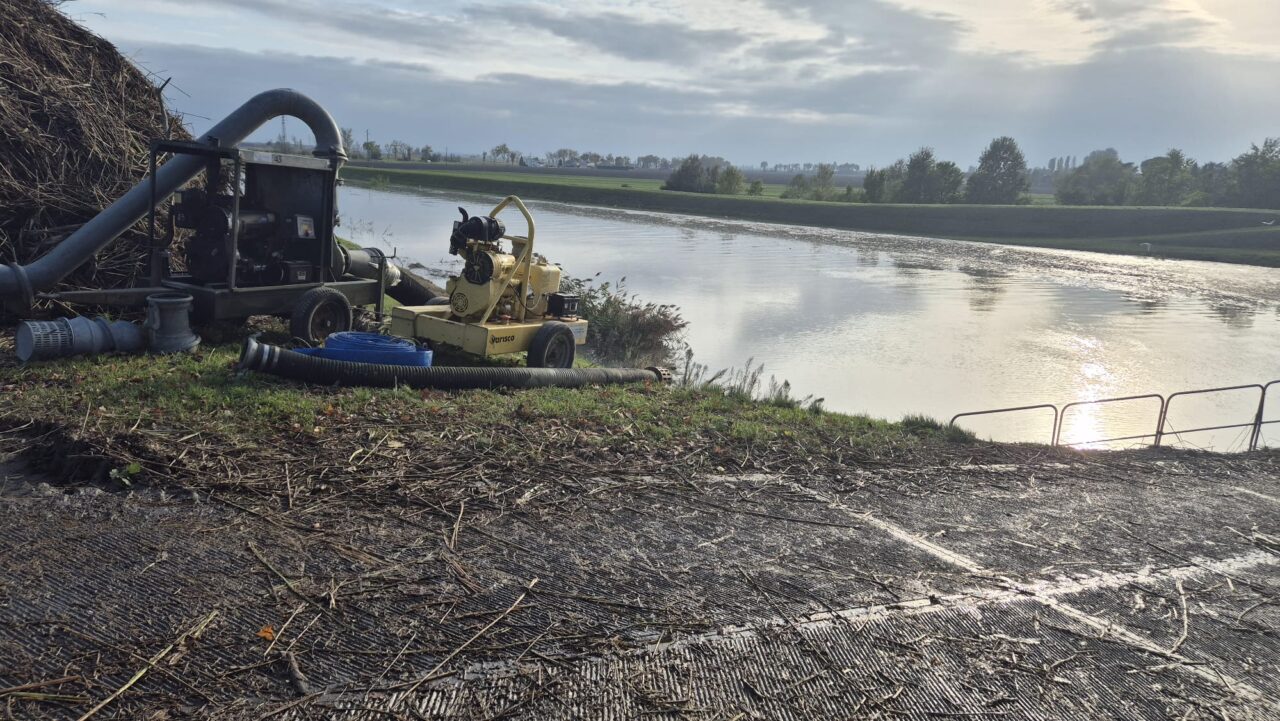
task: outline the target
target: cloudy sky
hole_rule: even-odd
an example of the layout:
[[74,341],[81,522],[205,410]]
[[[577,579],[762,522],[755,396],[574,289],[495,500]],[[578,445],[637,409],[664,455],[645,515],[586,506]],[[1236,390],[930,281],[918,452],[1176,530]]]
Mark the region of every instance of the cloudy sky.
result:
[[515,149],[538,154],[561,146],[626,155],[708,153],[743,163],[833,160],[883,165],[925,144],[967,167],[992,137],[1009,133],[1020,141],[1033,164],[1110,145],[1134,161],[1180,146],[1199,160],[1227,160],[1268,135],[1280,136],[1280,3],[1275,0],[594,0],[527,2],[488,0],[75,0],[65,11],[181,90],[170,94],[171,103],[200,131],[260,89],[290,86],[314,96],[357,135],[468,152],[505,142]]

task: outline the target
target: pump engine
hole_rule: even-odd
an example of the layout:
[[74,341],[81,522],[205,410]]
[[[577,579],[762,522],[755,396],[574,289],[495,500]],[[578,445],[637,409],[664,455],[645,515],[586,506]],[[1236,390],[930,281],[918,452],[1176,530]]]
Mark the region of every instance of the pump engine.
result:
[[[507,236],[504,222],[491,216],[469,216],[466,210],[459,207],[463,220],[454,222],[448,252],[462,257],[466,261],[461,275],[450,278],[446,285],[449,304],[454,315],[464,322],[480,323],[546,315],[554,296],[559,296],[561,270],[541,255],[531,253],[530,242],[526,237]],[[504,250],[501,243],[504,238],[511,240],[511,253]]]
[[[231,284],[242,288],[316,283],[336,280],[347,274],[376,280],[381,253],[377,249],[347,250],[336,243],[333,233],[336,177],[327,160],[254,151],[239,151],[239,161],[213,160],[206,169],[206,185],[181,191],[172,211],[175,225],[195,232],[186,240],[186,266],[193,281],[206,285]],[[399,270],[385,262],[387,286],[393,286],[399,281]]]

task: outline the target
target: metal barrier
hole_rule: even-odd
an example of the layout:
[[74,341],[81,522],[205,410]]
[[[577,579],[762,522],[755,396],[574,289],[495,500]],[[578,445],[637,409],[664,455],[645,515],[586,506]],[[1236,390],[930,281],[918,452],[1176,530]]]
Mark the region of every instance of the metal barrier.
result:
[[[1265,401],[1265,387],[1260,384],[1249,384],[1245,385],[1233,386],[1187,391],[1181,391],[1170,395],[1162,411],[1158,425],[1154,446],[1159,447],[1165,431],[1169,408],[1174,400],[1179,397],[1252,389],[1256,388],[1259,392],[1259,401],[1260,407]],[[1176,432],[1180,434],[1249,427],[1253,429],[1250,435],[1250,445],[1249,450],[1254,450],[1252,443],[1253,438],[1256,434],[1258,416],[1256,411],[1253,418],[1249,423],[1196,428]]]
[[[1059,425],[1055,432],[1054,439],[1052,445],[1060,445],[1062,428],[1065,422],[1067,411],[1074,407],[1150,399],[1156,399],[1160,401],[1160,411],[1157,418],[1163,419],[1166,406],[1166,399],[1161,394],[1144,394],[1137,395],[1068,403],[1062,408],[1059,418]],[[1151,434],[1085,441],[1079,443],[1105,443],[1153,437],[1157,439],[1156,445],[1158,445],[1159,427]]]
[[1166,397],[1155,393],[1072,402],[1065,405],[1060,410],[1057,405],[1048,403],[961,413],[952,417],[949,425],[954,426],[960,418],[1008,413],[1032,410],[1048,409],[1053,411],[1053,424],[1050,435],[1051,446],[1061,445],[1061,435],[1067,412],[1075,407],[1140,400],[1158,400],[1160,404],[1155,428],[1152,433],[1110,438],[1077,441],[1072,445],[1086,445],[1153,438],[1153,447],[1159,447],[1167,434],[1168,413],[1174,399],[1182,397],[1254,389],[1259,391],[1258,405],[1250,422],[1203,427],[1172,431],[1172,435],[1178,435],[1241,428],[1251,428],[1247,450],[1253,451],[1258,449],[1262,441],[1262,432],[1265,425],[1280,424],[1280,419],[1265,420],[1266,403],[1270,389],[1280,384],[1280,379],[1264,384],[1251,384],[1176,392]]
[[1260,401],[1255,421],[1255,427],[1250,442],[1250,450],[1257,450],[1262,440],[1263,425],[1276,424],[1280,423],[1280,419],[1268,421],[1264,419],[1268,392],[1271,387],[1275,385],[1280,385],[1280,380],[1276,380],[1268,383],[1263,386],[1262,397]]
[[954,426],[957,419],[964,417],[1004,413],[1042,409],[1051,409],[1053,412],[1053,423],[1050,433],[1051,445],[1056,445],[1056,436],[1059,418],[1059,412],[1056,406],[1052,404],[1039,404],[1033,405],[998,409],[983,411],[961,413],[952,417],[949,425]]

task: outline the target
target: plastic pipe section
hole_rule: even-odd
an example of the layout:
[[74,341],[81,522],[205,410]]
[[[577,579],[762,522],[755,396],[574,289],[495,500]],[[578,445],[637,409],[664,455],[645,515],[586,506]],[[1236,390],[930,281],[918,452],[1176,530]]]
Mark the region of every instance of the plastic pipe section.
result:
[[415,367],[353,362],[320,358],[261,343],[250,337],[244,344],[239,368],[258,371],[296,380],[325,385],[451,389],[529,388],[552,387],[580,387],[590,385],[664,381],[669,375],[661,369],[571,369],[492,367]]
[[21,322],[16,331],[16,355],[20,361],[44,360],[86,354],[92,355],[112,351],[128,353],[141,351],[146,345],[143,327],[124,321],[111,321],[103,316],[92,319],[85,317],[63,318],[47,321],[30,320]]
[[[123,196],[53,248],[50,252],[26,266],[15,263],[0,267],[0,300],[16,301],[28,308],[37,293],[48,289],[148,214],[151,200],[149,181],[145,179]],[[256,95],[212,128],[197,141],[213,146],[232,147],[269,120],[284,115],[297,117],[310,128],[316,139],[315,156],[329,159],[335,170],[347,159],[339,128],[327,111],[305,95],[291,89],[274,89]],[[176,155],[156,171],[156,198],[164,199],[205,168],[205,159],[191,155]]]

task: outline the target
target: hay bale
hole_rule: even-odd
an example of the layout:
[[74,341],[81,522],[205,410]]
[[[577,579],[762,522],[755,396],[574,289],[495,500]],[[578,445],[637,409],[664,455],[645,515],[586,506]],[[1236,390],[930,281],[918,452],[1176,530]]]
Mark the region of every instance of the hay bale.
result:
[[[158,86],[108,42],[74,23],[49,0],[2,0],[0,8],[0,106],[0,262],[31,263],[146,176],[150,140],[159,137],[190,139],[180,120],[166,112]],[[127,233],[64,281],[62,287],[122,287],[148,272],[144,223]]]

